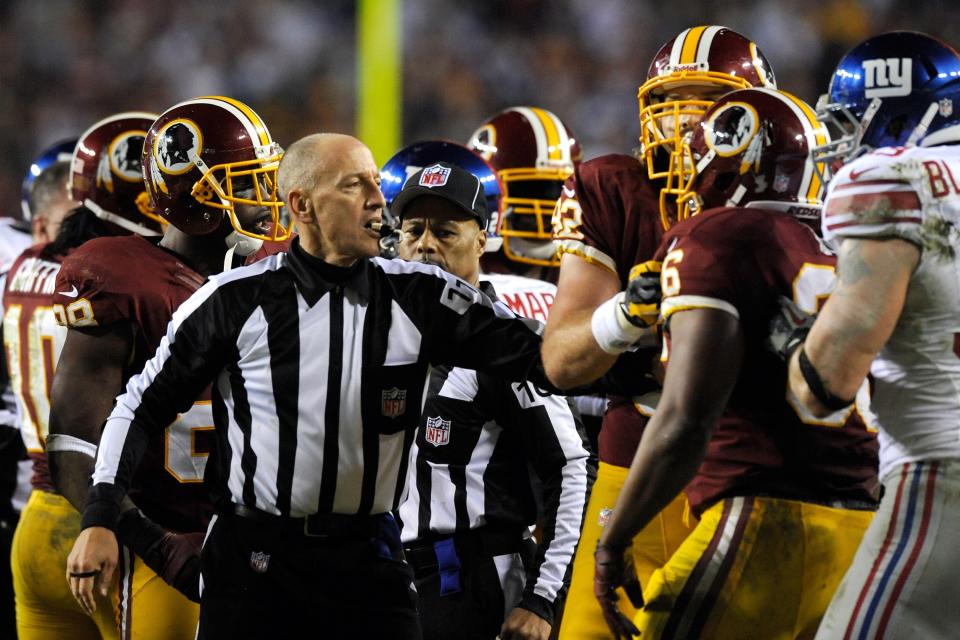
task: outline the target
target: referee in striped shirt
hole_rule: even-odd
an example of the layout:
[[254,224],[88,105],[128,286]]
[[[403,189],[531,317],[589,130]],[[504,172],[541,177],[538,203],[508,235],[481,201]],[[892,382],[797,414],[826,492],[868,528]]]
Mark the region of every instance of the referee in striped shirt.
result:
[[[415,573],[425,640],[449,639],[453,628],[461,639],[548,640],[553,625],[556,602],[565,592],[595,467],[581,422],[566,397],[543,393],[532,386],[461,367],[439,366],[431,371],[420,427],[415,441],[408,499],[400,506],[401,538]],[[469,172],[445,163],[433,164],[412,175],[389,208],[401,222],[399,257],[438,266],[496,297],[489,282],[480,282],[480,257],[484,252],[488,214],[479,180]],[[529,533],[538,518],[538,504],[542,506],[540,544]],[[444,173],[443,183],[433,176]]]
[[118,557],[113,526],[150,432],[164,429],[212,379],[216,441],[205,480],[216,495],[218,510],[203,547],[199,637],[291,637],[306,628],[325,638],[420,638],[411,570],[404,560],[393,512],[403,499],[409,452],[419,419],[430,364],[462,366],[544,386],[536,329],[466,283],[434,267],[377,258],[379,234],[371,228],[384,211],[378,170],[369,149],[353,137],[319,133],[291,144],[280,166],[279,185],[300,234],[289,250],[247,267],[215,276],[176,311],[157,353],[129,383],[104,428],[81,532],[68,563],[68,572],[97,574],[72,582],[76,597],[90,604],[95,586],[106,592]]

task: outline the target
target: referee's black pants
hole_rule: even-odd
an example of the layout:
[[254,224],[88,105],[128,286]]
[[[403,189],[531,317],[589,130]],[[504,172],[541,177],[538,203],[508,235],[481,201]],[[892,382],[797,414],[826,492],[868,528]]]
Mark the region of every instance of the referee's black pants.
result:
[[390,528],[396,526],[392,519],[386,520],[383,535],[314,537],[305,535],[302,529],[266,519],[252,519],[229,513],[218,515],[204,544],[202,555],[202,591],[198,639],[253,638],[278,640],[282,638],[353,639],[377,638],[420,639],[421,632],[416,610],[416,594],[412,584],[412,570],[402,559],[402,548]]
[[524,540],[519,531],[491,532],[485,528],[442,538],[453,541],[459,567],[454,585],[444,576],[437,552],[431,543],[413,543],[407,545],[407,559],[414,568],[416,589],[418,593],[420,618],[425,640],[492,640],[498,637],[506,616],[520,601],[526,580],[525,565],[531,563],[536,550],[536,544],[531,540]]

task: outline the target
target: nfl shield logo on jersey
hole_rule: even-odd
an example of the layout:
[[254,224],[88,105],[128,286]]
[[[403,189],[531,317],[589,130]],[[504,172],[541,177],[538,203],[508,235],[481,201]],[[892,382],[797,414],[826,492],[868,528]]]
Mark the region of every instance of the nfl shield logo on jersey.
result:
[[392,418],[396,418],[405,412],[406,402],[406,391],[395,387],[394,388],[383,390],[381,398],[381,412],[385,417]]
[[270,555],[263,552],[252,552],[250,558],[250,566],[254,572],[262,574],[267,571],[270,559]]
[[421,175],[419,183],[421,186],[432,187],[438,187],[446,184],[451,172],[450,168],[436,164],[424,169]]
[[435,447],[446,445],[449,443],[451,426],[451,420],[445,420],[439,417],[428,417],[426,423],[425,438],[427,442]]

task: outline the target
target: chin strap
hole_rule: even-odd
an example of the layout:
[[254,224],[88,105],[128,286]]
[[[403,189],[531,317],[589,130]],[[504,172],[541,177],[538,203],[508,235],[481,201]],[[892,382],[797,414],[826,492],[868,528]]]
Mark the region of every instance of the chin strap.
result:
[[116,225],[126,230],[139,235],[149,237],[162,235],[161,233],[142,225],[136,223],[117,214],[107,211],[88,198],[83,201],[83,205],[95,214],[98,218]]
[[232,264],[234,255],[245,257],[249,256],[257,252],[263,245],[263,239],[255,238],[240,233],[235,230],[223,239],[228,248],[224,261],[224,271],[228,271],[232,268]]
[[227,249],[224,255],[223,271],[225,272],[230,271],[233,267],[233,258],[236,252],[236,246],[232,246]]

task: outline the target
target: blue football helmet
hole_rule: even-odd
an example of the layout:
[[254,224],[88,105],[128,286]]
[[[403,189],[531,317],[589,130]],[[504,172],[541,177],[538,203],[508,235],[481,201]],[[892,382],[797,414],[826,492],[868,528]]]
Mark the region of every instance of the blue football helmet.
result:
[[820,97],[817,107],[817,117],[831,129],[832,142],[813,149],[814,162],[836,167],[874,149],[884,147],[940,144],[949,140],[960,140],[960,59],[960,54],[950,46],[935,38],[919,32],[895,31],[872,37],[858,45],[845,55],[836,68],[827,93]]
[[437,139],[419,142],[408,146],[395,153],[381,168],[381,187],[387,206],[384,216],[385,221],[395,228],[399,228],[399,221],[389,213],[390,206],[401,190],[406,180],[419,170],[436,162],[445,162],[467,170],[478,178],[483,186],[489,215],[489,223],[486,231],[487,237],[486,252],[498,251],[503,241],[497,234],[498,223],[500,219],[502,188],[494,168],[484,159],[464,145],[451,141]]
[[40,174],[58,161],[70,162],[78,139],[71,139],[58,142],[44,150],[31,164],[22,183],[21,209],[23,222],[29,223],[32,219],[32,208],[33,204],[31,195],[33,183]]

